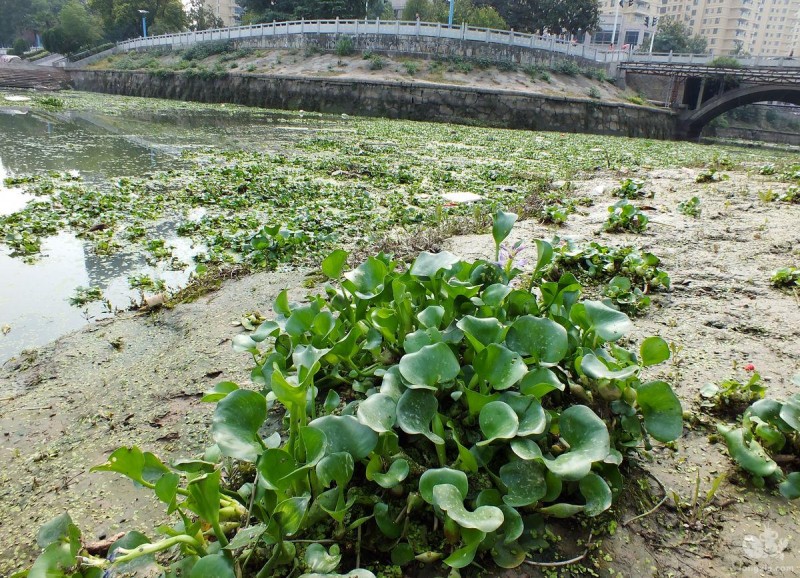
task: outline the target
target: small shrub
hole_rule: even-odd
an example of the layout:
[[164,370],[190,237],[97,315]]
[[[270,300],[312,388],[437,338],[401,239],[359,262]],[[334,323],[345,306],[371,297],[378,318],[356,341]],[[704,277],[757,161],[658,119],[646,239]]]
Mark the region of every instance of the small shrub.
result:
[[764,165],[759,168],[759,174],[767,176],[774,175],[776,171],[774,163],[769,163]]
[[230,41],[224,40],[212,41],[199,43],[188,48],[183,51],[181,58],[188,61],[199,60],[203,60],[213,55],[222,54],[229,52],[233,49],[233,45]]
[[517,66],[514,62],[510,61],[501,61],[496,64],[497,69],[502,72],[513,72],[517,70]]
[[367,49],[362,52],[362,58],[365,60],[369,60],[374,54],[373,50]]
[[354,51],[354,46],[352,38],[349,36],[342,36],[336,41],[335,48],[335,54],[340,57],[343,57],[352,55]]
[[728,177],[720,173],[715,169],[709,168],[700,173],[696,178],[694,182],[701,184],[707,183],[718,182]]
[[601,95],[600,91],[595,87],[593,86],[589,88],[588,92],[588,96],[593,99],[600,99],[602,95]]
[[645,182],[638,179],[624,179],[619,186],[612,191],[612,196],[627,199],[634,199],[647,197],[652,198],[654,197],[654,193],[645,191]]
[[571,60],[561,60],[555,63],[554,63],[551,69],[553,72],[570,76],[577,76],[581,73],[581,69],[579,65],[575,62]]
[[634,205],[630,203],[627,199],[623,199],[608,208],[609,216],[602,229],[607,232],[622,232],[626,231],[636,233],[644,232],[650,219]]
[[414,76],[418,71],[418,63],[411,61],[407,61],[402,64],[405,70],[410,76]]
[[455,63],[455,69],[459,72],[466,74],[470,73],[473,69],[473,64],[468,61],[459,61]]
[[708,67],[721,68],[733,68],[737,69],[742,68],[743,65],[735,58],[730,56],[721,56],[714,59],[708,63]]
[[384,68],[386,62],[385,59],[378,55],[373,55],[369,60],[369,70],[380,70]]
[[800,269],[792,266],[781,268],[775,271],[770,280],[773,286],[780,288],[785,288],[796,287],[800,285]]
[[24,56],[25,52],[29,49],[30,45],[25,39],[21,38],[17,38],[13,43],[11,52],[12,54],[20,57]]
[[640,95],[636,94],[638,95],[634,95],[627,97],[628,102],[641,106],[645,106],[648,104],[645,98],[644,98]]
[[540,76],[543,81],[549,83],[551,82],[551,78],[550,74],[546,71],[543,71]]
[[696,218],[700,216],[702,209],[700,205],[700,201],[699,197],[695,196],[690,199],[686,201],[680,202],[677,207],[677,210],[681,213],[688,216]]
[[253,64],[249,64],[246,69],[247,72],[253,72],[256,70],[256,66]]
[[51,96],[47,96],[38,100],[38,104],[42,106],[51,108],[55,108],[59,109],[64,107],[64,101],[56,97]]
[[706,383],[700,390],[701,406],[717,412],[726,411],[738,416],[745,410],[746,406],[759,399],[764,398],[766,387],[758,373],[754,372],[745,383],[733,378],[722,381],[719,385],[712,383]]

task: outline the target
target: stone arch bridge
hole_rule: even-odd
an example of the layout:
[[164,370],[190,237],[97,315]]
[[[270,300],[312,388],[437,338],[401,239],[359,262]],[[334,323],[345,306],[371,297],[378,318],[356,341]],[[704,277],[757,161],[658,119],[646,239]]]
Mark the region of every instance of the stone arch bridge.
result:
[[738,107],[759,102],[777,102],[800,105],[800,69],[796,62],[791,62],[792,66],[787,66],[783,59],[776,59],[772,65],[745,68],[723,67],[689,64],[629,62],[619,64],[620,71],[626,74],[637,74],[669,78],[669,94],[665,103],[678,112],[676,124],[676,137],[682,139],[697,140],[705,126],[712,120],[723,113]]

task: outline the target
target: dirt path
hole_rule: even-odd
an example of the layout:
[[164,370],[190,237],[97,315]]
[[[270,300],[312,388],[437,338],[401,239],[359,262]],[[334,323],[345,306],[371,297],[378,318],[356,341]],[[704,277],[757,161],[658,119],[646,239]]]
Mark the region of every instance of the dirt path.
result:
[[[302,273],[263,273],[230,283],[198,302],[148,316],[123,317],[84,329],[7,365],[0,372],[0,508],[0,576],[27,562],[38,526],[66,509],[91,540],[124,528],[146,529],[163,521],[161,508],[150,496],[112,474],[86,472],[120,445],[137,444],[167,459],[196,452],[208,442],[207,424],[211,407],[199,404],[199,395],[222,379],[248,383],[248,356],[231,352],[230,337],[241,330],[231,324],[251,310],[269,313],[271,301],[281,288],[292,287],[296,301],[306,294]],[[788,185],[741,171],[725,172],[731,178],[707,185],[694,184],[695,170],[657,170],[639,174],[657,194],[645,202],[652,222],[645,235],[597,234],[613,200],[608,192],[624,175],[605,173],[575,183],[578,194],[592,197],[596,203],[555,230],[530,221],[518,225],[512,235],[525,240],[557,234],[616,245],[630,243],[659,255],[672,278],[674,291],[658,296],[647,315],[636,320],[635,340],[655,333],[676,344],[680,354],[664,372],[682,398],[685,410],[695,411],[699,388],[706,382],[744,376],[743,365],[752,362],[767,381],[770,396],[784,398],[791,393],[790,377],[800,371],[800,303],[795,295],[771,288],[768,278],[774,269],[800,262],[800,205],[760,202],[757,192],[769,188],[780,191]],[[800,576],[799,507],[771,493],[755,491],[737,474],[722,445],[708,443],[712,430],[694,421],[673,449],[657,447],[646,469],[683,499],[690,499],[699,472],[701,496],[709,489],[713,479],[723,472],[728,475],[716,497],[717,509],[698,521],[667,506],[629,525],[616,524],[616,533],[601,545],[607,555],[603,576]],[[448,248],[466,258],[490,255],[492,244],[490,235],[451,238]],[[650,491],[631,491],[616,509],[619,520],[626,520],[648,508],[641,501],[651,492],[657,502],[662,492],[654,482]],[[702,199],[703,214],[696,219],[675,212],[675,206],[696,194]]]

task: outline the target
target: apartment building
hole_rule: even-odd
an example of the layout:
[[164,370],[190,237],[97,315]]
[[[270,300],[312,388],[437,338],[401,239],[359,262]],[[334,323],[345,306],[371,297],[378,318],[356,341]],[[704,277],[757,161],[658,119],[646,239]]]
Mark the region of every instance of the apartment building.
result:
[[204,0],[205,6],[216,16],[222,20],[224,26],[236,26],[241,22],[242,8],[238,6],[235,0]]
[[707,39],[709,51],[721,55],[747,53],[754,55],[785,57],[800,51],[800,0],[660,0],[659,15],[678,19],[687,24],[693,33]]
[[[600,0],[601,13],[599,30],[594,33],[592,41],[597,44],[612,44],[612,38],[617,46],[648,47],[654,28],[653,23],[667,17],[683,21],[693,33],[708,40],[708,49],[715,54],[724,55],[745,53],[777,57],[800,56],[800,0],[621,0]],[[616,20],[616,35],[613,27]]]

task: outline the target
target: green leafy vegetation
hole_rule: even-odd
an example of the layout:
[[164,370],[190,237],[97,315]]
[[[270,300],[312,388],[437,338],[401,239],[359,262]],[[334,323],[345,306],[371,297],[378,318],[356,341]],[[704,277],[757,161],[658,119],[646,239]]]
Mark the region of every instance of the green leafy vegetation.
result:
[[792,266],[788,266],[776,270],[771,277],[770,280],[773,286],[781,288],[788,288],[800,286],[800,268]]
[[[322,273],[331,280],[324,293],[303,304],[291,303],[284,290],[272,304],[276,317],[234,337],[234,349],[252,356],[254,390],[221,381],[202,400],[216,404],[210,432],[215,444],[201,458],[178,461],[171,466],[137,447],[121,447],[93,471],[120,473],[153,493],[178,520],[156,540],[132,531],[114,545],[106,559],[81,550],[80,533],[65,513],[46,525],[38,536],[43,551],[32,569],[53,573],[69,566],[73,576],[95,576],[172,549],[168,571],[223,577],[240,575],[284,576],[298,568],[316,573],[353,571],[348,576],[368,576],[386,566],[387,552],[396,565],[425,560],[458,569],[476,562],[512,569],[545,546],[543,524],[547,518],[596,517],[607,511],[622,490],[621,464],[643,444],[675,441],[682,433],[682,408],[669,383],[642,379],[647,369],[670,359],[670,347],[661,337],[646,337],[635,351],[620,343],[634,327],[626,315],[602,302],[581,298],[582,286],[570,272],[551,282],[542,277],[554,258],[553,246],[539,239],[537,260],[526,289],[510,285],[519,271],[510,252],[505,263],[485,260],[465,261],[450,253],[421,253],[408,268],[383,252],[347,270],[348,253],[338,249],[322,261]],[[491,226],[497,257],[518,216],[499,210]],[[284,410],[285,436],[263,430],[270,408]]]
[[680,202],[677,207],[677,210],[681,213],[688,216],[696,218],[699,217],[702,211],[701,203],[699,197],[695,196],[688,200]]
[[648,192],[645,187],[645,182],[638,179],[630,179],[630,178],[622,181],[619,187],[612,190],[612,196],[628,199],[652,198],[655,196],[653,192]]
[[338,56],[343,57],[352,55],[354,51],[353,41],[351,37],[347,36],[343,36],[338,38],[335,45],[335,52]]
[[608,208],[609,216],[603,226],[603,230],[607,232],[626,232],[641,233],[646,230],[649,219],[644,213],[626,199],[622,199]]

